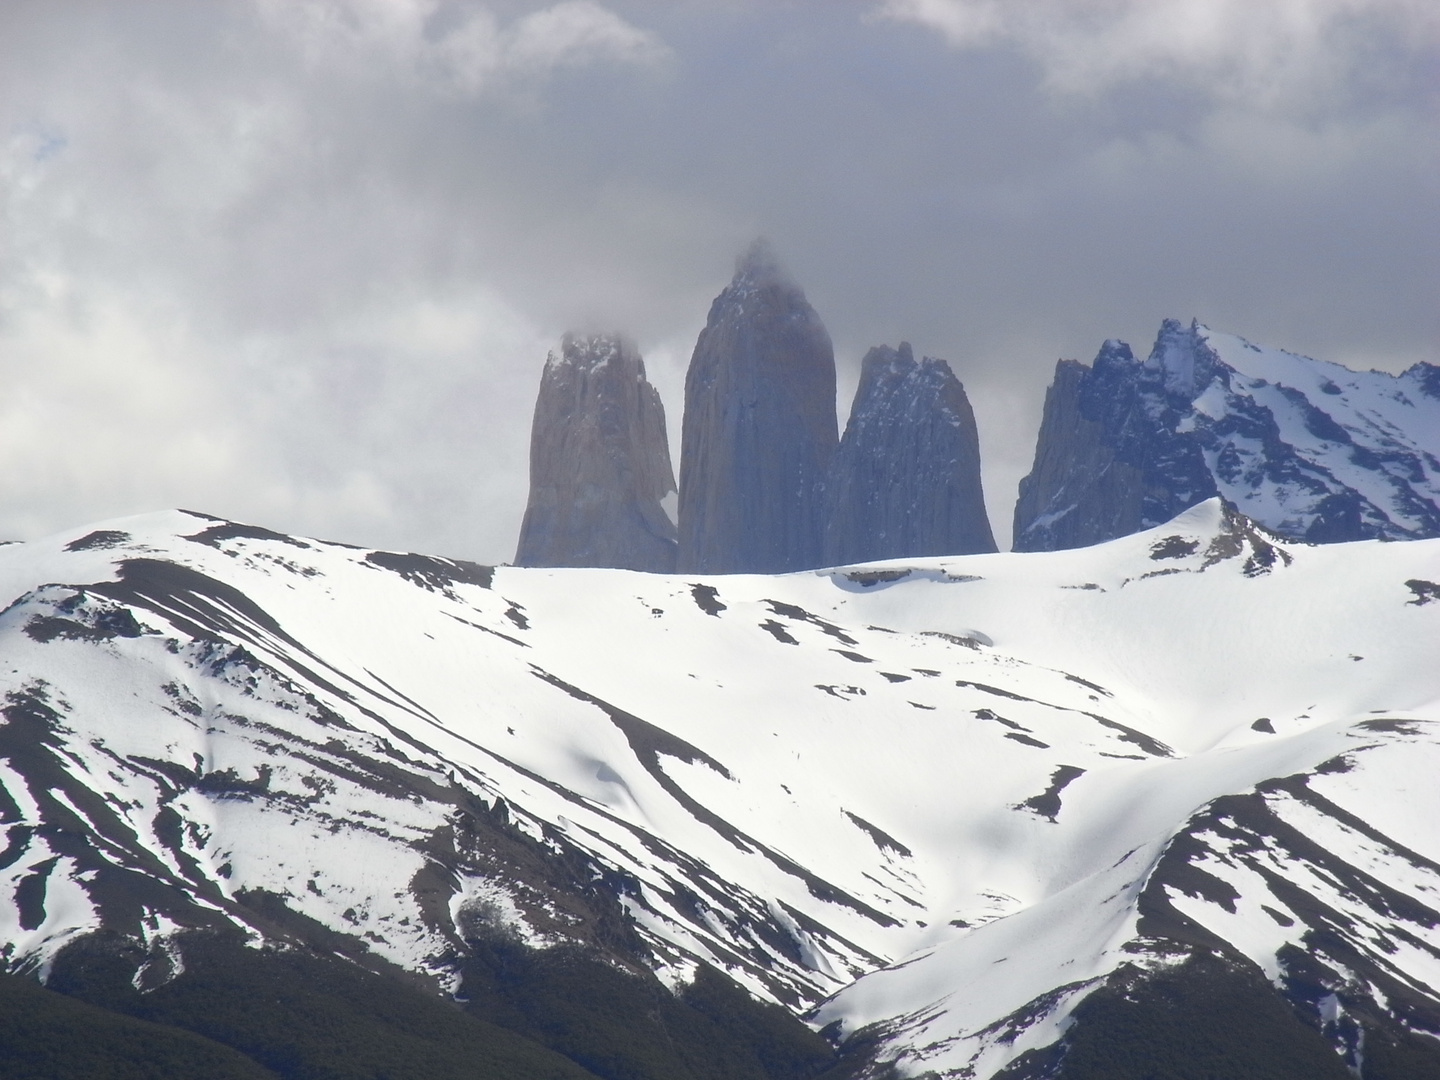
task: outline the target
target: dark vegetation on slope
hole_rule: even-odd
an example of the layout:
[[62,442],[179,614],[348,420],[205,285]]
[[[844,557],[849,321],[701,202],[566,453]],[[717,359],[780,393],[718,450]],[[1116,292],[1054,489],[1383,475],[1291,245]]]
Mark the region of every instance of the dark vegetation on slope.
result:
[[1352,1075],[1321,1033],[1305,1024],[1258,973],[1236,968],[1203,953],[1176,969],[1102,989],[1078,1006],[1058,1075],[1063,1080],[1215,1080],[1346,1080]]
[[[1304,1020],[1256,969],[1201,952],[1174,969],[1147,974],[1132,969],[1084,1000],[1075,1010],[1073,1026],[1058,1046],[1023,1056],[1002,1074],[1007,1080],[1342,1080],[1355,1076],[1325,1034]],[[1432,1046],[1411,1033],[1368,1028],[1362,1071],[1363,1080],[1440,1080],[1440,1045]]]
[[132,1018],[53,992],[24,977],[0,973],[0,1075],[7,1080],[57,1080],[62,1077],[89,1080],[188,1080],[197,1076],[210,1080],[275,1080],[276,1074],[231,1048],[189,1032]]
[[48,984],[56,990],[118,1013],[193,1033],[235,1049],[285,1080],[488,1080],[592,1080],[585,1071],[563,1057],[510,1032],[467,1015],[437,996],[335,959],[323,959],[298,951],[247,950],[236,938],[190,934],[182,944],[186,969],[177,978],[144,994],[132,987],[136,957],[97,938],[68,948],[57,961]]
[[472,957],[465,967],[463,989],[468,1011],[560,1052],[606,1080],[800,1080],[817,1075],[836,1060],[828,1043],[778,1007],[758,1003],[736,984],[707,966],[700,969],[693,984],[677,997],[655,979],[627,973],[572,946],[535,951],[519,944],[501,941],[471,941]]
[[144,951],[118,936],[96,935],[70,946],[57,960],[47,989],[10,975],[0,985],[0,1076],[44,1080],[82,1076],[112,1080],[177,1080],[199,1076],[221,1080],[601,1080],[807,1080],[834,1066],[836,1058],[828,1043],[780,1008],[758,1003],[730,979],[703,968],[692,986],[678,998],[653,978],[627,973],[576,946],[536,951],[514,942],[471,942],[460,1005],[404,981],[297,949],[281,951],[248,949],[237,938],[199,932],[180,939],[185,968],[178,977],[143,994],[131,984]]
[[1377,1032],[1369,1029],[1363,1074],[1364,1080],[1440,1080],[1440,1046],[1433,1040],[1408,1032]]

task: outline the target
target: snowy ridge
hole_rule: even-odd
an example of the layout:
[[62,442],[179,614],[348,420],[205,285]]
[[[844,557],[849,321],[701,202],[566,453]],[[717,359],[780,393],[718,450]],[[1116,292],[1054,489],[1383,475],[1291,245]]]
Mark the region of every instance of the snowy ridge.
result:
[[11,970],[41,969],[65,944],[101,925],[133,938],[150,958],[136,979],[164,981],[183,963],[183,929],[238,924],[256,940],[285,941],[288,910],[343,935],[361,962],[398,964],[455,991],[466,938],[499,933],[535,946],[591,941],[677,981],[709,962],[761,995],[845,1033],[875,1036],[877,1062],[983,1078],[1058,1040],[1082,998],[1118,972],[1175,963],[1200,941],[1252,961],[1356,1061],[1366,1024],[1440,1032],[1440,799],[1431,780],[1440,766],[1440,541],[1309,546],[1285,542],[1211,500],[1159,528],[1084,550],[906,560],[784,576],[664,576],[605,570],[500,568],[302,540],[180,511],[112,522],[1,550],[0,791],[0,950]]
[[[1230,369],[1228,380],[1221,373],[1192,396],[1194,430],[1211,429],[1205,455],[1222,495],[1255,518],[1288,535],[1304,535],[1324,511],[1324,500],[1349,496],[1346,511],[1364,534],[1403,539],[1440,534],[1440,369],[1419,364],[1398,377],[1375,371],[1363,372],[1269,348],[1197,325],[1193,330],[1196,341]],[[1243,421],[1252,418],[1270,421],[1249,431]],[[1276,440],[1290,451],[1283,455],[1266,443]]]
[[1221,496],[1252,519],[1289,539],[1327,543],[1373,538],[1412,539],[1440,536],[1440,368],[1422,362],[1398,377],[1382,372],[1358,372],[1217,333],[1200,324],[1165,320],[1148,359],[1140,363],[1123,342],[1107,341],[1090,367],[1062,360],[1049,392],[1033,470],[1022,482],[1014,520],[1017,551],[1080,547],[1159,525],[1206,498]]

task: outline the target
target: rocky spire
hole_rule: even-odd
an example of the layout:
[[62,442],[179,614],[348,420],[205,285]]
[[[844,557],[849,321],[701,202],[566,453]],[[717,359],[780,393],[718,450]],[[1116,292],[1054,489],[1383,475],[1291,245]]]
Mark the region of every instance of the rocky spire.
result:
[[[1093,369],[1075,360],[1058,361],[1054,378],[1047,391],[1032,471],[1020,481],[1014,518],[1013,549],[1017,551],[1054,550],[1080,547],[1133,532],[1142,527],[1143,469],[1137,464],[1118,459],[1112,439],[1099,415],[1088,415],[1082,404],[1082,393]],[[1138,366],[1127,344],[1107,340],[1099,356],[1118,366]]]
[[713,302],[706,327],[701,331],[687,374],[682,446],[679,515],[679,568],[688,572],[780,572],[817,566],[823,562],[823,482],[838,441],[833,350],[829,335],[799,287],[783,272],[767,244],[758,241],[739,261],[733,281]]
[[1021,481],[1014,525],[1014,550],[1049,550],[1087,546],[1166,522],[1182,511],[1219,493],[1200,446],[1182,421],[1191,408],[1191,399],[1212,377],[1218,361],[1197,337],[1194,324],[1188,330],[1175,320],[1165,320],[1149,358],[1141,364],[1125,342],[1106,340],[1091,367],[1062,360],[1047,396],[1032,473]]
[[983,499],[977,431],[971,406],[962,386],[944,360],[926,357],[917,363],[909,343],[902,342],[898,349],[883,346],[872,349],[865,357],[851,414],[832,467],[827,488],[828,518],[823,561],[834,565],[878,559],[996,551]]
[[1215,332],[1198,323],[1166,319],[1144,364],[1121,342],[1106,342],[1092,368],[1063,361],[1047,399],[1034,468],[1021,485],[1015,520],[1016,550],[1080,547],[1151,527],[1218,493],[1256,521],[1286,538],[1320,543],[1383,537],[1398,539],[1440,535],[1440,467],[1435,467],[1433,432],[1440,430],[1440,415],[1418,369],[1398,377],[1379,372],[1357,372]]
[[663,407],[634,345],[617,335],[581,336],[566,334],[558,357],[553,351],[547,358],[534,415],[530,461],[530,493],[515,560],[517,565],[610,567],[661,572],[675,569],[676,528],[665,508],[676,488],[669,453]]

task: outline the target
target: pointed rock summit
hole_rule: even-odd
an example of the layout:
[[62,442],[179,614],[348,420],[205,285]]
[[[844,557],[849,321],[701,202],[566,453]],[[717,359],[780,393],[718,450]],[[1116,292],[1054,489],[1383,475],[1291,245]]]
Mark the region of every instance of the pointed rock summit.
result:
[[798,286],[781,269],[767,244],[758,241],[739,261],[734,279],[712,304],[707,323],[698,339],[686,377],[679,512],[679,569],[689,572],[783,572],[821,565],[824,527],[823,483],[838,443],[833,347],[828,332]]
[[1200,324],[1165,320],[1149,357],[1141,364],[1122,341],[1106,341],[1092,367],[1061,360],[1047,398],[1032,472],[1021,482],[1014,523],[1016,551],[1082,547],[1164,523],[1198,502],[1219,495],[1259,524],[1287,539],[1323,543],[1374,538],[1413,539],[1440,535],[1440,368],[1421,363],[1398,376],[1376,371],[1358,372],[1216,332]]
[[664,506],[676,488],[669,453],[663,407],[655,388],[647,382],[643,361],[632,344],[618,335],[584,336],[565,334],[559,356],[552,352],[546,361],[532,427],[529,498],[514,563],[521,566],[607,567],[662,572],[675,569],[676,528]]
[[[1071,549],[1128,534],[1144,528],[1146,479],[1142,453],[1128,453],[1122,459],[1113,424],[1107,427],[1102,387],[1116,380],[1106,374],[1139,367],[1127,343],[1111,340],[1104,343],[1092,368],[1074,360],[1059,360],[1045,402],[1032,472],[1021,480],[1015,512],[1013,549],[1019,551]],[[1158,523],[1174,516],[1157,512]]]
[[871,349],[865,358],[851,414],[833,464],[827,490],[829,512],[823,561],[832,565],[901,557],[992,552],[996,550],[983,499],[977,429],[971,407],[963,388],[946,361],[929,357],[916,362],[910,344],[902,342],[898,349],[883,346]]

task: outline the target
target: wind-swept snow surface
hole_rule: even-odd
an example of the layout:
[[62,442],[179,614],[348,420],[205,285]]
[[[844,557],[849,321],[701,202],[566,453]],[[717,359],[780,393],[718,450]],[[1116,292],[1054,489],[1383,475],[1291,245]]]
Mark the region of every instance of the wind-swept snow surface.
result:
[[67,943],[101,925],[132,936],[152,957],[142,977],[162,980],[183,960],[166,942],[183,929],[232,922],[261,940],[283,935],[287,910],[345,935],[373,955],[457,987],[465,939],[496,932],[541,949],[560,941],[613,942],[621,922],[642,962],[675,981],[707,962],[819,1024],[877,1037],[876,1057],[910,1071],[985,1077],[1061,1036],[1073,1007],[1117,971],[1172,964],[1198,939],[1250,960],[1353,1054],[1339,1009],[1440,1032],[1440,739],[1440,541],[1311,546],[1282,542],[1211,500],[1159,528],[1083,550],[913,560],[782,576],[659,576],[607,570],[497,568],[302,540],[179,511],[113,522],[0,550],[3,723],[0,727],[0,946],[11,969],[43,968]]

